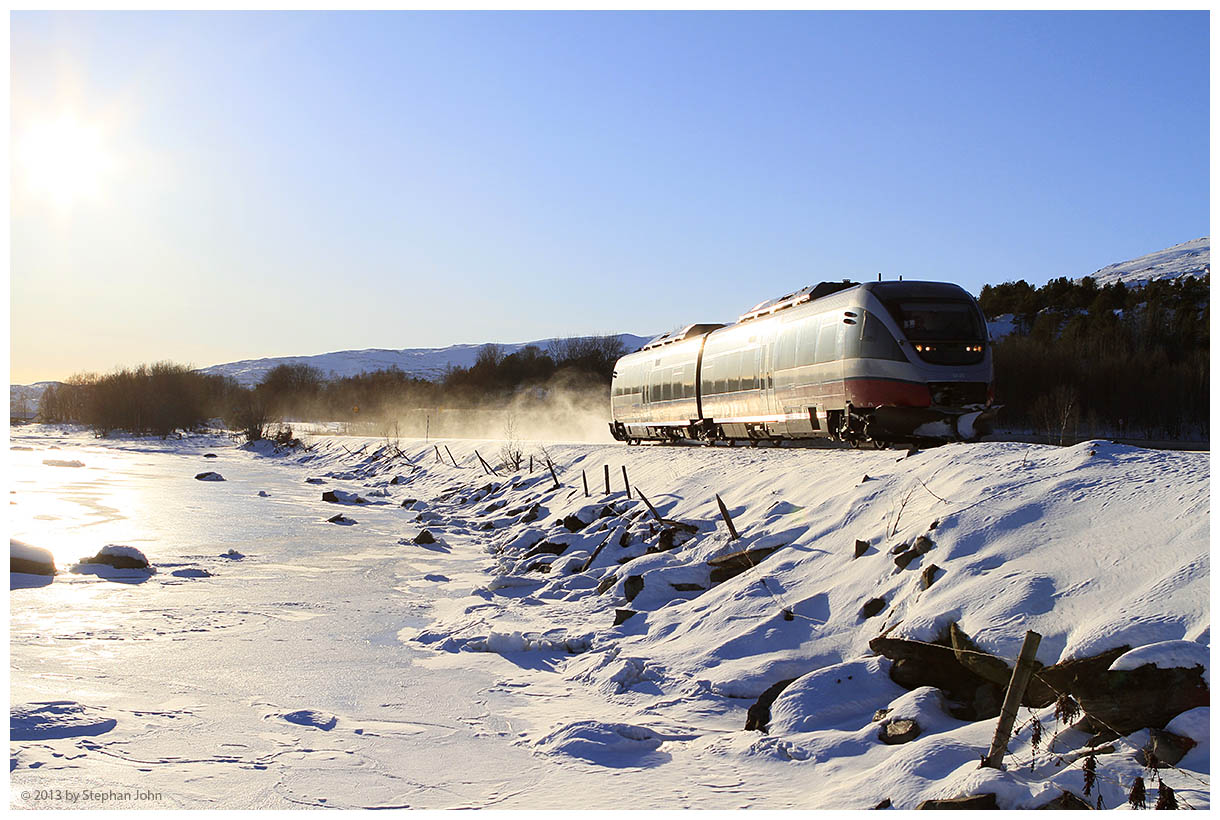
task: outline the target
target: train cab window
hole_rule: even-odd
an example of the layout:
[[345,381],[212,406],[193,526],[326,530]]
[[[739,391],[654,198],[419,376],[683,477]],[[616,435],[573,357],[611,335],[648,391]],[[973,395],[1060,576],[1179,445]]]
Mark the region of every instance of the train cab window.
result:
[[907,360],[894,338],[882,322],[873,314],[864,311],[860,326],[859,349],[858,355],[863,358],[885,359],[899,361]]

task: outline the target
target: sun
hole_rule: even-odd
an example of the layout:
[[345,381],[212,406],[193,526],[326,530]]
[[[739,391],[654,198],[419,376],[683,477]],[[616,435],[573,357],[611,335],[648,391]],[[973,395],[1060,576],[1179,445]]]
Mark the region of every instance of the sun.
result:
[[56,116],[32,122],[19,133],[14,148],[15,169],[21,178],[28,193],[40,200],[60,208],[69,208],[82,202],[103,200],[108,180],[115,171],[115,157],[107,142],[107,136],[101,123],[88,121],[70,111]]

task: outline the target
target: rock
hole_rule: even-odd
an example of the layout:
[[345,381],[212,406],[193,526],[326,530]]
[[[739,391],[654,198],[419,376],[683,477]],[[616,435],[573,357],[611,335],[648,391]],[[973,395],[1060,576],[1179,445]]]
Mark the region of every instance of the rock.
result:
[[972,712],[968,713],[971,720],[989,720],[998,717],[1001,711],[1003,696],[1006,688],[990,683],[984,683],[979,686],[970,705]]
[[667,551],[681,545],[692,538],[697,531],[697,527],[683,522],[668,522],[671,524],[661,530],[658,537],[658,545],[653,552]]
[[854,558],[858,558],[864,555],[868,550],[870,545],[868,541],[858,539],[855,541]]
[[501,509],[507,505],[507,500],[501,499],[489,505],[483,510],[483,514],[487,515],[497,511],[497,510]]
[[862,479],[861,482],[862,483],[872,480],[872,478],[867,474],[865,474]]
[[619,538],[619,546],[624,548],[630,546],[635,538],[632,533],[628,531],[624,531]]
[[753,705],[748,709],[745,730],[755,730],[767,734],[771,715],[771,706],[782,691],[794,682],[797,678],[790,678],[775,683],[762,693]]
[[638,614],[636,611],[628,609],[615,609],[615,617],[613,625],[616,626],[620,625],[636,614]]
[[49,576],[56,575],[56,570],[53,555],[47,550],[35,547],[15,539],[10,539],[10,572]]
[[995,793],[980,794],[948,799],[936,799],[926,800],[917,805],[917,810],[993,810],[998,809]]
[[892,709],[888,708],[885,708],[876,710],[872,719],[872,722],[879,722],[885,719],[891,713]]
[[929,526],[928,530],[936,530],[940,523],[940,520],[936,518]]
[[410,480],[408,477],[400,475],[395,475],[389,482],[389,484],[394,485],[399,485],[408,483]]
[[1150,740],[1141,750],[1141,763],[1147,768],[1160,768],[1176,766],[1186,754],[1198,744],[1191,738],[1176,734],[1160,729],[1151,729],[1150,734]]
[[896,719],[883,724],[878,735],[879,740],[888,745],[896,745],[906,743],[918,737],[921,732],[921,728],[916,721],[908,719]]
[[905,569],[915,558],[919,557],[919,553],[912,549],[903,552],[897,555],[894,559],[895,565],[900,569]]
[[890,550],[890,555],[898,555],[904,553],[910,549],[909,545],[905,543],[901,543]]
[[520,520],[523,523],[530,523],[539,519],[542,514],[542,510],[539,504],[535,503],[527,510]]
[[576,532],[584,528],[589,523],[584,521],[574,514],[569,514],[562,519],[560,523],[571,532]]
[[920,585],[922,590],[927,590],[935,581],[937,577],[937,573],[943,571],[937,565],[931,564],[923,569],[920,576]]
[[1072,693],[1076,691],[1078,680],[1091,680],[1104,673],[1117,658],[1128,651],[1130,647],[1126,644],[1091,656],[1075,659],[1050,666],[1037,668],[1037,674],[1030,681],[1022,704],[1041,709],[1055,702],[1059,692]]
[[342,514],[338,514],[326,520],[330,523],[349,525],[357,523],[354,519],[350,519]]
[[305,479],[305,483],[317,485],[324,484],[325,480],[321,478],[314,477],[310,477]]
[[918,555],[923,555],[932,549],[935,545],[931,538],[926,535],[920,535],[914,540],[913,549]]
[[260,490],[258,493],[258,497],[264,498],[269,497],[270,497],[268,493],[264,490]]
[[404,498],[400,505],[404,508],[409,508],[413,506],[417,501],[417,499],[411,498]]
[[225,479],[218,473],[211,471],[206,471],[196,475],[194,479],[201,481],[224,481]]
[[597,594],[601,595],[610,589],[614,587],[617,582],[617,575],[611,574],[602,578],[599,582],[597,589]]
[[481,531],[489,531],[495,529],[495,523],[488,521],[479,525],[477,529]]
[[626,578],[624,584],[624,596],[628,602],[632,601],[644,588],[644,581],[641,575],[633,575]]
[[133,547],[118,545],[106,545],[93,556],[80,559],[81,564],[105,564],[117,569],[149,569],[150,565],[148,559],[141,551]]
[[748,570],[757,565],[779,549],[779,546],[740,551],[711,559],[707,562],[712,568],[710,580],[712,584],[717,584],[734,577]]
[[202,456],[205,458],[215,458],[219,457],[216,454],[212,453],[207,453]]
[[698,584],[692,583],[675,583],[671,582],[670,585],[675,591],[687,592],[692,591],[706,591],[706,588]]
[[579,572],[583,572],[587,571],[600,554],[608,542],[609,538],[601,543],[577,570]]
[[539,543],[528,551],[524,557],[527,558],[542,554],[561,555],[568,547],[569,545],[549,542],[544,540]]
[[437,543],[435,537],[426,529],[422,529],[412,541],[416,544],[424,545]]
[[233,549],[229,549],[227,552],[220,555],[217,557],[233,560],[241,560],[245,558],[245,555]]
[[338,490],[331,490],[322,492],[322,500],[331,503],[364,504],[370,503],[365,499],[357,494]]
[[1133,670],[1104,671],[1092,678],[1078,677],[1071,692],[1090,719],[1101,728],[1125,735],[1142,728],[1162,729],[1171,719],[1188,710],[1209,705],[1209,689],[1203,678],[1203,667],[1163,669],[1149,664]]
[[874,810],[883,810],[892,808],[892,802],[890,798],[886,798],[873,807]]
[[1060,795],[1047,803],[1037,808],[1040,810],[1093,810],[1093,806],[1082,798],[1069,791],[1064,790]]
[[863,605],[859,613],[860,618],[865,619],[872,617],[880,613],[886,606],[886,602],[884,598],[872,598]]
[[[907,689],[915,689],[924,686],[933,686],[940,689],[952,699],[964,703],[972,703],[978,687],[987,682],[959,663],[951,646],[884,637],[872,639],[869,644],[871,650],[894,661],[890,669],[890,676],[892,680]],[[960,712],[955,714],[960,719],[974,719],[970,716],[962,717]]]
[[959,663],[982,679],[1005,688],[1012,678],[1012,671],[1005,661],[982,651],[954,621],[949,624],[950,641],[956,658]]

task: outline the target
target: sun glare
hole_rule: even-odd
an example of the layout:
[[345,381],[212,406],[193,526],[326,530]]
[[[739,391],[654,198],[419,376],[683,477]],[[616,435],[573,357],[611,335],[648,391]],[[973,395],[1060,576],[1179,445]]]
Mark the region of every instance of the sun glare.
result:
[[83,120],[74,114],[66,113],[54,118],[31,123],[18,138],[14,159],[28,192],[39,199],[61,208],[66,208],[87,200],[95,201],[102,198],[107,180],[115,170],[115,158],[106,142],[106,136],[100,124]]

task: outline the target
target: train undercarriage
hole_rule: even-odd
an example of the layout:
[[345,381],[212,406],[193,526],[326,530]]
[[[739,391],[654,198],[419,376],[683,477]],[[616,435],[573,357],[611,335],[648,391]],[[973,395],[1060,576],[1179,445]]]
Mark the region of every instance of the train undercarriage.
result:
[[971,441],[991,431],[999,406],[985,406],[958,408],[916,407],[895,407],[855,408],[848,404],[845,409],[827,411],[823,422],[808,433],[792,433],[784,425],[765,421],[724,423],[711,419],[692,420],[685,423],[640,424],[610,423],[610,432],[615,439],[633,445],[649,442],[664,444],[692,443],[759,446],[765,444],[779,448],[787,442],[826,440],[845,443],[853,447],[933,446],[954,441]]

